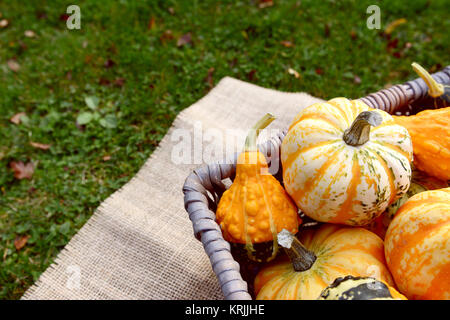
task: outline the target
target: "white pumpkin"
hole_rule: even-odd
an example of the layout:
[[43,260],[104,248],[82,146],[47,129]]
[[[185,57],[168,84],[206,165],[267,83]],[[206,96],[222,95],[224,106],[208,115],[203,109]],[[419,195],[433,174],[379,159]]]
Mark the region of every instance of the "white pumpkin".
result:
[[381,214],[388,206],[408,190],[411,178],[412,144],[408,131],[403,127],[395,124],[394,119],[386,112],[370,108],[361,101],[336,98],[326,102],[314,104],[303,110],[295,117],[281,146],[281,156],[284,184],[288,193],[304,213],[317,221],[359,226],[367,225]]

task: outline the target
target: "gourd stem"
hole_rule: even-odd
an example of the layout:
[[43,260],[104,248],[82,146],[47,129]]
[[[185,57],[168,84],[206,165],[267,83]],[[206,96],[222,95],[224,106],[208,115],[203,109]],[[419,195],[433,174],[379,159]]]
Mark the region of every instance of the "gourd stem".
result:
[[369,141],[370,137],[370,126],[377,126],[381,124],[382,118],[380,114],[374,111],[363,111],[356,117],[349,129],[345,130],[343,137],[344,142],[349,145],[354,146],[360,146],[364,144]]
[[253,151],[257,151],[257,139],[259,135],[259,133],[271,123],[275,118],[272,114],[268,113],[264,116],[264,117],[259,120],[251,129],[246,139],[244,148],[244,152]]
[[438,83],[424,68],[417,63],[413,62],[415,63],[412,63],[412,67],[417,74],[424,80],[428,87],[428,92],[431,97],[435,98],[439,97],[444,94],[444,87],[443,85]]
[[279,245],[284,248],[285,251],[292,263],[293,267],[295,271],[300,272],[305,271],[311,268],[317,258],[315,254],[307,249],[294,235],[284,228],[277,236],[278,242]]

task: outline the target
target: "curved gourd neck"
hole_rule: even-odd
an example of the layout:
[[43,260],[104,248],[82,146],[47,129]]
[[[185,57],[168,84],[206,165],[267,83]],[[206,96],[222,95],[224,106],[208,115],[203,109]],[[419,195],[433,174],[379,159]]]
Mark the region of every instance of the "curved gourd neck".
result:
[[257,144],[257,139],[261,131],[262,130],[268,126],[275,118],[272,114],[268,113],[265,116],[259,120],[251,129],[248,135],[247,136],[244,147],[244,152],[258,151]]
[[445,90],[443,85],[438,83],[422,66],[415,62],[411,65],[414,70],[424,81],[427,85],[429,90],[428,91],[429,95],[434,98],[435,98],[439,97],[443,95]]

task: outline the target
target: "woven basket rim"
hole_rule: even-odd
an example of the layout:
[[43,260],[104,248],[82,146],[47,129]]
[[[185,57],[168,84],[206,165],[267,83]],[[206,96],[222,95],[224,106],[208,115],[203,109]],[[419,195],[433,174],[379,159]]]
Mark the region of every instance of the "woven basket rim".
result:
[[[186,179],[183,188],[185,208],[193,225],[194,235],[201,242],[210,260],[212,268],[218,279],[225,299],[230,300],[251,300],[252,296],[248,291],[248,285],[240,273],[240,267],[231,254],[230,245],[223,237],[221,229],[215,219],[215,207],[226,188],[222,181],[227,178],[232,178],[235,172],[236,156],[233,163],[217,163],[205,164],[193,170]],[[419,78],[414,80],[372,93],[360,99],[370,107],[380,109],[392,114],[400,107],[427,97],[427,87],[424,81]],[[278,133],[263,144],[258,145],[262,153],[269,157],[275,151],[279,153],[281,143],[286,133],[285,130]],[[450,65],[441,71],[432,75],[439,83],[450,83]]]

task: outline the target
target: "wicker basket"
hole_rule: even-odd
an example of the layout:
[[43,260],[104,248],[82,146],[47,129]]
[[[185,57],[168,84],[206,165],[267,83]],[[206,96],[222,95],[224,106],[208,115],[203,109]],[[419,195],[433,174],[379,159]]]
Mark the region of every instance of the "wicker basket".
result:
[[[192,222],[195,236],[202,244],[210,260],[213,270],[217,277],[226,300],[252,300],[252,281],[258,269],[258,265],[244,265],[240,269],[240,264],[233,258],[232,251],[229,243],[223,239],[221,230],[215,219],[215,211],[220,198],[226,189],[223,180],[229,178],[233,180],[235,173],[235,164],[214,164],[204,165],[194,170],[187,178],[183,187],[185,209],[186,209]],[[419,105],[430,105],[427,94],[428,89],[422,78],[411,81],[382,90],[360,99],[370,107],[381,109],[391,114],[414,114],[422,110]],[[279,153],[281,143],[286,132],[281,132],[259,147],[260,151],[270,159],[280,159],[272,156],[274,152]],[[441,71],[432,75],[439,83],[450,84],[450,65]],[[281,181],[281,170],[275,177]]]

